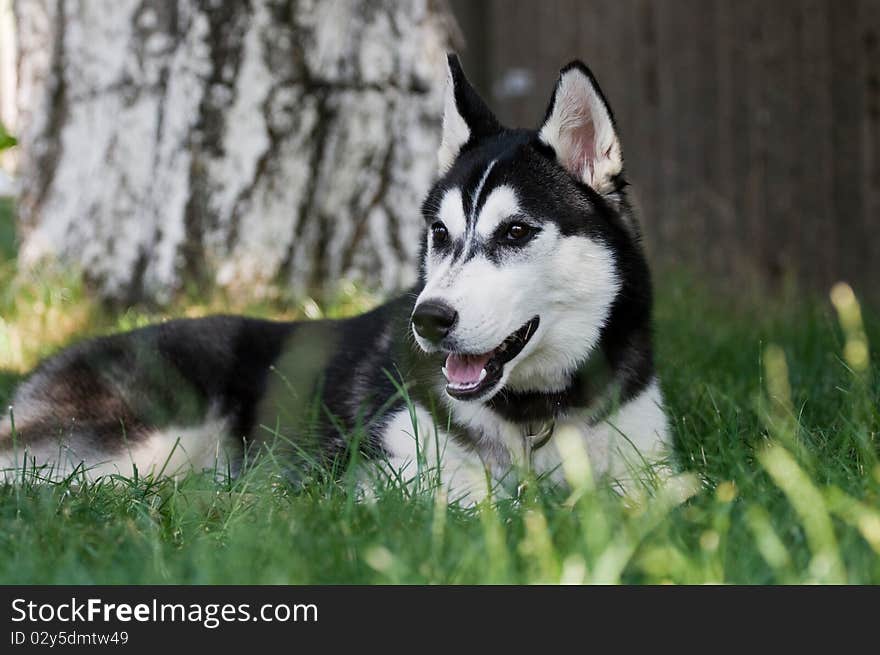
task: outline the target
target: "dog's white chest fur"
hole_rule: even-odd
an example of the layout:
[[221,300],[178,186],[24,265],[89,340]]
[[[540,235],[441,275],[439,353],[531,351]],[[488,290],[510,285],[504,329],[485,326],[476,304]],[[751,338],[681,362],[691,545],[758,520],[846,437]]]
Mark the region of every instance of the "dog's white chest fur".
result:
[[[490,491],[503,493],[511,480],[516,480],[518,473],[529,467],[536,475],[564,485],[566,481],[559,441],[553,437],[538,450],[530,450],[528,437],[520,426],[502,420],[483,406],[464,407],[463,416],[455,417],[467,425],[475,446],[468,446],[452,437],[446,429],[436,425],[430,413],[423,407],[415,404],[412,413],[408,407],[400,411],[386,424],[383,439],[388,456],[387,465],[405,482],[434,473],[452,501],[477,502]],[[588,457],[595,475],[607,474],[626,487],[645,467],[662,465],[668,455],[668,428],[658,384],[655,380],[642,392],[600,423],[591,426],[586,416],[575,416],[555,423],[553,435],[577,435],[582,450]]]

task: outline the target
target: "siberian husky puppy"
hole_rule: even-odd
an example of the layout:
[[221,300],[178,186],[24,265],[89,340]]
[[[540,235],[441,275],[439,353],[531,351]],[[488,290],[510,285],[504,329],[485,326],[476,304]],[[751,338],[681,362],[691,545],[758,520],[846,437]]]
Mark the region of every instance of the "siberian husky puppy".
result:
[[574,445],[587,455],[595,471],[624,479],[633,467],[665,459],[669,435],[652,355],[651,282],[623,172],[622,150],[609,106],[588,67],[577,61],[563,67],[538,130],[502,127],[466,79],[456,56],[450,55],[438,177],[421,208],[425,223],[419,281],[414,289],[366,314],[340,321],[273,322],[229,315],[176,321],[76,344],[42,363],[15,393],[10,414],[0,424],[0,467],[35,466],[54,479],[81,467],[91,476],[213,468],[238,472],[243,462],[270,445],[283,452],[293,476],[315,461],[327,463],[356,451],[406,481],[432,469],[451,498],[479,499],[492,487],[510,488],[524,470],[563,482],[563,457]]

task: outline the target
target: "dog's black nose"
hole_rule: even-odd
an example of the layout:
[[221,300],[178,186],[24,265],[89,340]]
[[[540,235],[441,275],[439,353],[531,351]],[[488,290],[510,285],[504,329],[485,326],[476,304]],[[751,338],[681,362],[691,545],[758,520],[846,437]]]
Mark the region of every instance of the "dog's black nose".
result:
[[412,316],[412,322],[416,332],[421,337],[433,343],[439,342],[446,337],[457,321],[458,315],[456,311],[441,301],[429,300],[418,304]]

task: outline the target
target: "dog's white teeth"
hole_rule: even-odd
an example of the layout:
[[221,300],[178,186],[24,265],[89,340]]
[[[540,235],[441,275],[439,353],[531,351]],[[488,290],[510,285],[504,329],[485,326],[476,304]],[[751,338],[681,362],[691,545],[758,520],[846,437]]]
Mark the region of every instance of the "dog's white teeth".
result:
[[485,378],[487,376],[487,372],[485,368],[483,368],[479,376],[479,382],[482,382]]
[[448,381],[450,381],[449,375],[446,367],[442,365],[441,369],[442,373],[447,380]]

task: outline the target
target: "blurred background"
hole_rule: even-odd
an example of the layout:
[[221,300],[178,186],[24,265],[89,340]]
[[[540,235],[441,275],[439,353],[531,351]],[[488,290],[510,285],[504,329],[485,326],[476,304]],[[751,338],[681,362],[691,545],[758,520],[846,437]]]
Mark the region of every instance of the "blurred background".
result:
[[418,205],[434,174],[444,50],[459,50],[469,76],[506,124],[538,126],[560,66],[577,57],[592,67],[615,112],[649,252],[658,269],[680,268],[741,294],[793,286],[826,294],[833,283],[846,279],[866,301],[880,300],[880,12],[877,0],[662,0],[429,0],[330,0],[299,2],[0,0],[0,119],[19,144],[3,154],[0,194],[16,195],[16,233],[22,265],[57,258],[84,271],[91,288],[110,301],[165,303],[190,285],[262,293],[277,284],[308,293],[349,279],[387,292],[412,282],[421,226]]
[[620,131],[627,165],[654,259],[683,263],[738,285],[761,282],[777,285],[788,276],[821,291],[843,278],[877,299],[880,276],[880,3],[875,0],[776,0],[772,2],[728,0],[579,0],[460,2],[452,3],[469,45],[463,52],[466,66],[505,122],[534,126],[543,114],[558,67],[571,58],[581,58],[593,69],[613,107]]

